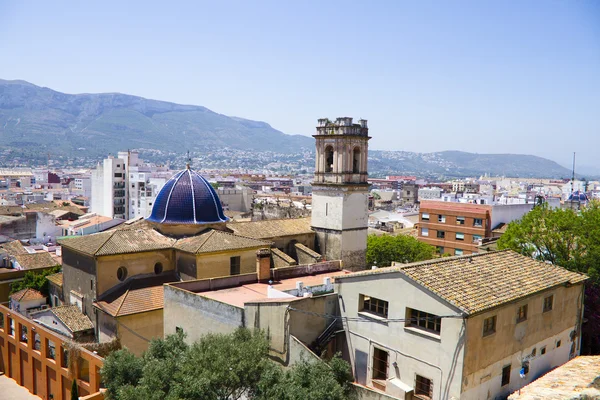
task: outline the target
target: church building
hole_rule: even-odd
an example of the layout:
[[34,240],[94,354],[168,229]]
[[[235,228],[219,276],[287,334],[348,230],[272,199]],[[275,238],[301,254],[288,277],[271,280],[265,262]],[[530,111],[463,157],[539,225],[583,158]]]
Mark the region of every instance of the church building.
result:
[[147,346],[147,340],[163,336],[163,283],[256,273],[257,267],[257,253],[269,255],[272,269],[315,263],[326,260],[341,260],[342,268],[356,270],[365,269],[368,188],[367,179],[368,127],[365,119],[354,125],[351,118],[344,117],[332,122],[327,119],[319,119],[316,136],[316,169],[314,182],[312,218],[289,219],[249,222],[231,222],[225,215],[218,195],[207,180],[188,166],[170,179],[158,194],[149,219],[129,221],[112,230],[85,236],[61,238],[63,265],[63,293],[65,302],[78,305],[94,324],[97,339],[102,343],[118,336],[123,344],[139,355]]

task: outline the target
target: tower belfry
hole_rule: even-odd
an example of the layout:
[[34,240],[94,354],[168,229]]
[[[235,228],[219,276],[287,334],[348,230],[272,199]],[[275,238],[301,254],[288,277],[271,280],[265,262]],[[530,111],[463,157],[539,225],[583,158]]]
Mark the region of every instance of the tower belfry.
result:
[[312,214],[312,228],[316,232],[321,254],[332,260],[341,259],[344,268],[358,270],[366,268],[366,247],[368,224],[368,169],[367,164],[369,139],[367,121],[362,119],[355,123],[351,117],[340,117],[333,122],[327,118],[318,120],[317,132],[313,136],[316,140],[316,163],[313,187]]

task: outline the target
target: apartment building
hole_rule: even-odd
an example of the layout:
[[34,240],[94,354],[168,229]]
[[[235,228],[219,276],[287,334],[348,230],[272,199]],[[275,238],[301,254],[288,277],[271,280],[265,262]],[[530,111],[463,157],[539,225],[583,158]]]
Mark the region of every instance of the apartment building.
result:
[[418,238],[421,241],[435,246],[439,254],[462,255],[477,253],[477,249],[483,239],[492,236],[492,230],[501,223],[506,224],[523,216],[533,208],[533,204],[476,204],[439,201],[420,201],[420,212]]
[[154,200],[162,188],[172,175],[169,166],[157,166],[148,164],[139,159],[138,153],[134,151],[118,152],[117,158],[110,156],[92,172],[91,189],[91,211],[100,215],[112,218],[129,219],[140,217],[148,217],[151,213]]
[[348,345],[348,351],[356,382],[398,399],[491,399],[504,397],[533,381],[537,377],[577,356],[580,350],[585,275],[568,271],[507,250],[491,253],[439,259],[354,273],[334,277]]

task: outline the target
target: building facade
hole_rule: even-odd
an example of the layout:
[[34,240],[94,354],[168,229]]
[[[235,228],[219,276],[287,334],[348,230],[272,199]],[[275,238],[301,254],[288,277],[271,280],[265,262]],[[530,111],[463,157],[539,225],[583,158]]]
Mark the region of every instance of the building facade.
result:
[[345,327],[350,358],[357,382],[398,398],[455,399],[491,399],[504,397],[530,382],[540,375],[578,355],[580,347],[584,283],[586,276],[530,259],[510,251],[444,259],[378,269],[335,277],[342,317],[346,319]]
[[342,117],[333,122],[328,119],[319,119],[316,134],[316,162],[312,201],[312,227],[316,233],[321,253],[328,259],[335,260],[342,259],[344,268],[361,269],[366,266],[366,242],[368,226],[368,167],[367,163],[368,153],[368,128],[366,120],[359,120],[356,125],[350,117]]

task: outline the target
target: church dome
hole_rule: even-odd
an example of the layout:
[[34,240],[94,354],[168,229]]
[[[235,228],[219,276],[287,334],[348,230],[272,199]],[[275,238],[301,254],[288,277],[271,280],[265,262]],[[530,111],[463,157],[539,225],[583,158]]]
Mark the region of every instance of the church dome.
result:
[[220,200],[216,192],[206,179],[188,167],[174,175],[164,186],[156,198],[148,221],[163,224],[210,224],[226,222],[228,218],[224,215]]
[[588,200],[588,198],[585,192],[577,191],[575,191],[569,196],[568,201],[574,201],[587,202]]

